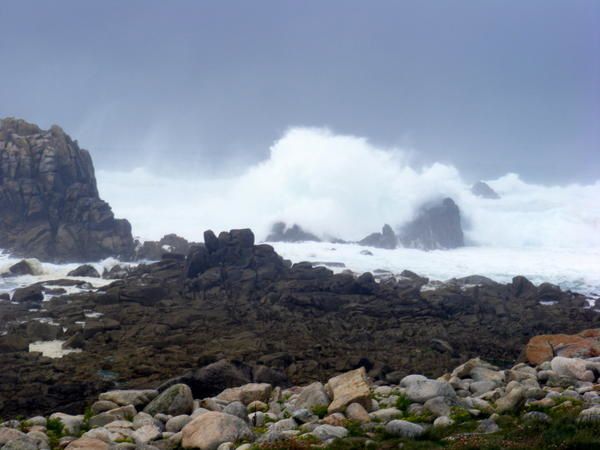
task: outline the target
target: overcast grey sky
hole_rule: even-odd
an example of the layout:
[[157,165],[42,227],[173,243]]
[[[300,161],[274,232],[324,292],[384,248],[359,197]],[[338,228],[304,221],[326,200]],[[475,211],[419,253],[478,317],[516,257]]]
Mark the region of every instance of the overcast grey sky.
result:
[[45,127],[56,122],[93,153],[97,168],[132,167],[138,165],[170,172],[213,171],[225,174],[267,157],[269,145],[290,125],[327,126],[337,132],[365,136],[377,145],[413,147],[418,153],[417,162],[450,161],[469,178],[491,178],[514,170],[528,180],[552,182],[589,181],[600,179],[600,0],[591,0],[313,1],[64,1],[1,0],[0,4],[0,116],[20,116]]

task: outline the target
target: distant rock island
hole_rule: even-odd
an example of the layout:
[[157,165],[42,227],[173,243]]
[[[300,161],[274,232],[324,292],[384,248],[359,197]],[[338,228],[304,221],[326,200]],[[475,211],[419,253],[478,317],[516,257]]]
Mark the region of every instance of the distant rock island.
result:
[[471,191],[474,194],[480,197],[490,199],[498,199],[500,198],[499,194],[495,191],[486,183],[482,181],[478,181],[472,186]]
[[59,126],[53,126],[48,130],[42,130],[38,126],[19,119],[7,118],[0,120],[0,247],[16,255],[38,258],[47,261],[87,261],[98,260],[111,256],[127,259],[133,257],[134,245],[130,225],[127,220],[115,218],[109,204],[99,197],[92,160],[89,153],[81,148]]

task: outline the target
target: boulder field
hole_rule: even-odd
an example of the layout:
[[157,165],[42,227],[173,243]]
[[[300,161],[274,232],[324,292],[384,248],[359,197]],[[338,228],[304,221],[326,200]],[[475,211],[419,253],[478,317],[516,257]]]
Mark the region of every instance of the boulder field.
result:
[[[600,315],[589,307],[584,297],[549,284],[536,286],[521,276],[503,285],[482,277],[470,277],[436,285],[411,272],[376,279],[372,274],[337,273],[306,263],[292,264],[279,256],[270,245],[255,245],[251,230],[233,230],[217,235],[207,230],[204,245],[193,246],[187,255],[169,254],[161,261],[113,274],[122,278],[98,289],[77,280],[56,280],[16,290],[10,301],[0,300],[0,416],[44,414],[58,409],[70,414],[83,409],[87,401],[110,388],[153,388],[160,384],[186,383],[196,398],[219,394],[219,390],[253,382],[285,386],[326,379],[333,374],[364,367],[370,379],[396,384],[406,375],[417,372],[435,378],[477,355],[503,368],[515,361],[530,338],[539,334],[570,333],[598,326]],[[82,351],[54,359],[26,350],[31,342],[53,340],[65,341],[63,346]],[[81,291],[68,296],[63,289],[77,284]]]
[[299,386],[281,386],[268,383],[247,383],[198,397],[187,383],[179,383],[146,389],[119,389],[103,392],[74,415],[60,411],[0,423],[0,449],[5,450],[95,449],[102,450],[133,449],[156,450],[194,449],[210,450],[295,449],[325,448],[332,449],[415,449],[436,448],[461,449],[470,448],[497,449],[598,448],[600,423],[600,358],[581,359],[557,356],[536,366],[520,363],[504,370],[479,358],[471,359],[434,379],[418,374],[410,374],[393,383],[371,380],[364,366],[334,376],[329,379]]

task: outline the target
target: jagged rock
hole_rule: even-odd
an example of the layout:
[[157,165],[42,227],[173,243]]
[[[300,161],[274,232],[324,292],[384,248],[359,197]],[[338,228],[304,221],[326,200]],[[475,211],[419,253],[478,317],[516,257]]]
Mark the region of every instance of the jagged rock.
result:
[[464,246],[464,239],[459,208],[453,200],[449,198],[445,198],[439,205],[424,207],[415,219],[402,227],[398,235],[400,241],[404,247],[417,248],[425,250],[442,249],[450,249]]
[[382,229],[381,233],[372,233],[363,239],[358,243],[361,245],[387,249],[393,249],[397,247],[398,241],[397,237],[390,225],[385,224]]
[[66,276],[77,277],[85,277],[100,278],[99,272],[92,266],[88,264],[84,264],[69,272]]
[[315,241],[320,242],[321,240],[315,235],[305,231],[299,225],[295,224],[288,228],[284,222],[277,222],[272,227],[271,232],[266,239],[267,242],[294,242]]
[[187,414],[191,414],[193,410],[193,398],[191,389],[186,384],[177,384],[170,387],[153,400],[144,408],[144,412],[153,415],[160,413],[174,415]]
[[347,372],[332,378],[328,381],[327,386],[331,391],[333,395],[333,399],[327,410],[330,414],[344,411],[347,406],[352,403],[359,403],[367,409],[371,408],[370,390],[367,382],[367,378],[365,368],[361,368]]
[[208,412],[196,418],[185,426],[182,431],[182,448],[197,448],[201,450],[216,450],[220,444],[227,442],[235,442],[243,439],[254,440],[254,435],[246,423],[238,417],[218,412]]
[[46,131],[22,120],[8,118],[0,121],[0,247],[19,255],[33,256],[42,260],[60,261],[97,260],[112,256],[130,258],[134,249],[130,223],[115,219],[109,205],[99,198],[91,156],[57,126]]
[[499,199],[500,197],[497,192],[496,192],[486,183],[482,181],[477,181],[471,188],[471,192],[475,195],[483,198],[492,199]]

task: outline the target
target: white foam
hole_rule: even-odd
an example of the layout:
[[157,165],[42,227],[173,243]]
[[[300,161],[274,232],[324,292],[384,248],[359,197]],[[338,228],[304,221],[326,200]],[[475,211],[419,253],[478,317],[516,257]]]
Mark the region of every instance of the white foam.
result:
[[50,341],[39,341],[29,344],[29,352],[41,352],[43,356],[54,358],[60,358],[67,354],[72,353],[78,353],[82,351],[81,349],[73,349],[63,348],[62,346],[65,341],[57,340]]
[[466,237],[470,244],[497,247],[600,248],[600,181],[590,185],[544,186],[526,183],[513,173],[488,182],[502,197],[498,200],[481,199],[470,192],[471,180],[465,180],[454,166],[439,163],[420,168],[411,166],[406,150],[378,148],[363,138],[336,134],[324,129],[293,128],[272,145],[268,159],[226,179],[216,179],[200,174],[194,179],[162,177],[140,168],[130,172],[98,171],[100,193],[112,206],[116,214],[130,220],[136,233],[147,239],[157,239],[167,233],[175,232],[189,239],[201,240],[203,231],[209,228],[218,231],[251,226],[260,240],[265,238],[272,223],[278,220],[298,223],[308,230],[322,236],[334,236],[349,240],[358,240],[388,223],[396,227],[412,219],[423,203],[445,196],[453,197],[461,209]]
[[[419,250],[402,248],[391,250],[364,247],[354,244],[339,244],[307,242],[303,243],[270,243],[278,253],[294,262],[307,261],[330,261],[343,262],[346,268],[358,273],[383,269],[398,275],[404,269],[410,270],[435,280],[446,280],[475,274],[482,275],[503,283],[510,282],[514,276],[523,275],[535,283],[549,282],[571,290],[588,294],[600,292],[600,249],[572,249],[468,247],[451,250],[438,250],[427,252]],[[360,254],[365,248],[371,252],[372,256]],[[335,273],[346,269],[330,267]]]

